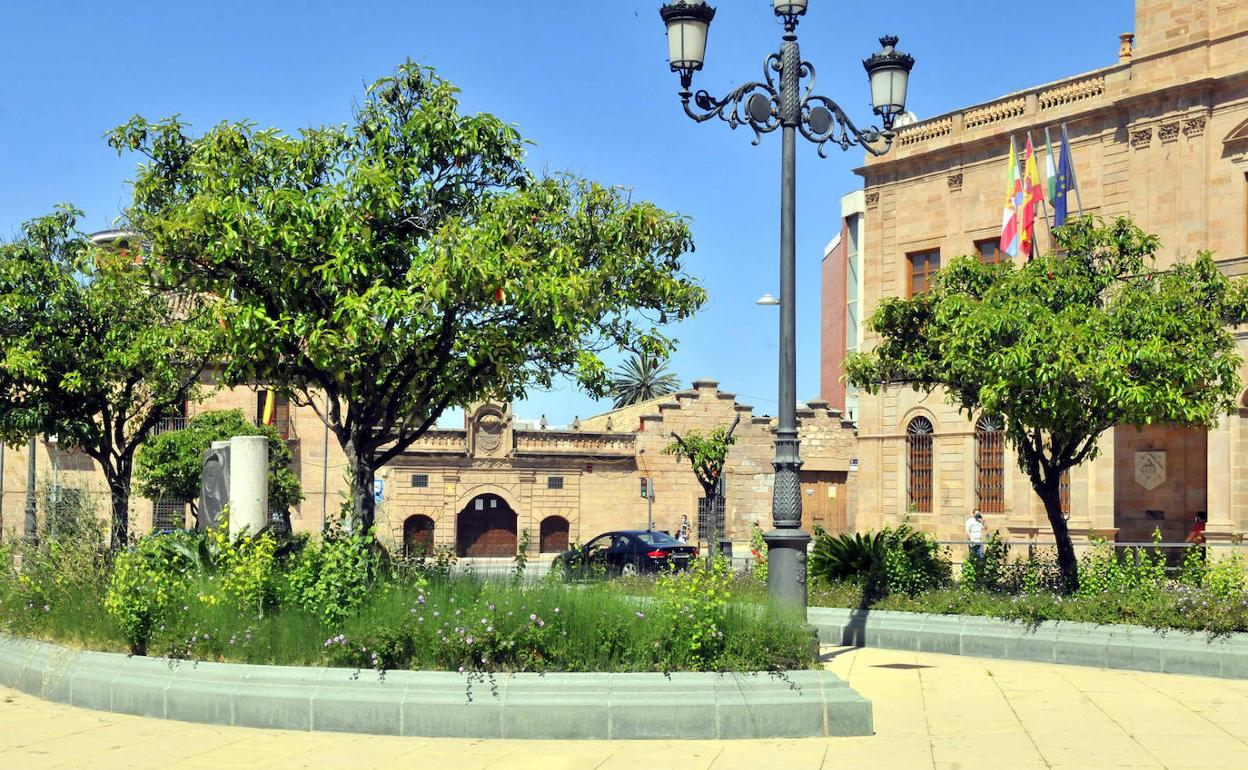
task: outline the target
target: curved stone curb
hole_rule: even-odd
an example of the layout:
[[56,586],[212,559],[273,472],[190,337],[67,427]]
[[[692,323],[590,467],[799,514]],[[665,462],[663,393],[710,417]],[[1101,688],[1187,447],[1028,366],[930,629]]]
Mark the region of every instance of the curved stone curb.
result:
[[811,607],[807,619],[817,629],[821,642],[847,646],[866,646],[972,656],[1239,679],[1248,678],[1248,634],[1239,633],[1211,638],[1202,633],[1192,634],[1177,630],[1161,631],[1139,626],[1047,621],[1035,625],[987,617]]
[[648,673],[520,674],[481,677],[439,672],[391,671],[382,676],[373,671],[193,662],[70,650],[46,643],[0,635],[0,683],[46,699],[98,710],[203,723],[279,729],[339,731],[429,737],[551,739],[770,738],[869,735],[873,732],[871,704],[829,671],[800,671],[781,674]]

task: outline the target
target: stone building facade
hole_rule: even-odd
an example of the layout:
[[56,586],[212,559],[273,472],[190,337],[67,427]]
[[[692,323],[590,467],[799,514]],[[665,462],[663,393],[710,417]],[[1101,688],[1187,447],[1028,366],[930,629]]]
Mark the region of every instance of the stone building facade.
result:
[[[842,219],[862,218],[862,318],[867,318],[885,296],[907,296],[919,289],[941,262],[966,253],[996,260],[1010,136],[1042,143],[1046,127],[1055,138],[1064,124],[1069,133],[1083,210],[1107,219],[1126,214],[1164,242],[1158,268],[1209,248],[1227,275],[1248,275],[1248,3],[1240,0],[1136,0],[1135,33],[1112,41],[1119,59],[1109,66],[923,120],[900,129],[893,151],[857,170],[864,180],[862,209],[851,205]],[[939,392],[927,396],[895,387],[877,396],[861,395],[858,407],[859,447],[857,528],[872,528],[912,511],[913,520],[944,537],[962,538],[962,523],[974,506],[985,508],[991,525],[1014,538],[1044,535],[1048,525],[1042,506],[990,423],[958,414]],[[1098,459],[1071,471],[1065,489],[1072,533],[1094,532],[1125,541],[1147,540],[1157,526],[1167,540],[1182,540],[1195,513],[1206,510],[1211,541],[1248,530],[1248,393],[1244,393],[1240,409],[1209,432],[1156,425],[1143,430],[1121,426],[1103,436]],[[845,268],[824,263],[832,306],[824,317],[843,318]],[[834,340],[825,338],[823,372],[835,372],[846,329],[833,328]],[[1248,329],[1234,330],[1248,360]],[[1037,236],[1041,249],[1049,248],[1049,234],[1039,224]],[[823,398],[841,396],[825,378]],[[868,348],[876,342],[868,332],[862,342]]]
[[[610,529],[646,528],[650,502],[640,494],[642,478],[652,479],[654,528],[674,532],[685,514],[696,528],[697,501],[703,494],[688,463],[663,452],[675,433],[703,432],[738,421],[725,472],[727,537],[746,542],[753,524],[770,527],[773,419],[758,415],[710,380],[698,380],[686,391],[585,419],[577,429],[546,429],[515,419],[507,404],[484,403],[466,411],[463,429],[435,429],[377,473],[381,501],[376,512],[379,537],[393,550],[445,548],[469,557],[512,557],[527,533],[530,554],[553,553]],[[843,530],[851,494],[849,471],[854,442],[853,427],[824,402],[813,401],[800,411],[807,525]],[[319,532],[324,518],[336,516],[347,491],[346,458],[313,410],[280,402],[276,425],[289,444],[306,499],[290,515],[294,531]],[[40,442],[36,450],[40,516],[50,484],[82,492],[103,518],[107,515],[107,489],[98,468],[84,455]],[[5,448],[1,513],[6,538],[21,534],[26,495],[25,446]],[[263,409],[264,392],[240,388],[219,390],[161,428],[178,429],[192,415],[209,410],[240,409],[248,419],[256,419]],[[131,526],[136,533],[191,523],[185,504],[158,504],[136,497],[132,499]]]

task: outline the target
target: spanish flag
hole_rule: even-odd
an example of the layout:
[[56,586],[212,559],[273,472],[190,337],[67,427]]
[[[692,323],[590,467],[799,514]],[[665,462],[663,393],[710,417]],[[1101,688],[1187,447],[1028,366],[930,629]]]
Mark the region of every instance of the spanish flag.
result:
[[1033,145],[1029,134],[1025,145],[1024,174],[1022,182],[1023,200],[1019,214],[1020,222],[1020,252],[1029,259],[1036,257],[1035,230],[1037,208],[1045,196],[1038,169]]
[[276,392],[273,390],[266,390],[266,396],[262,418],[262,424],[267,426],[274,425],[276,416]]

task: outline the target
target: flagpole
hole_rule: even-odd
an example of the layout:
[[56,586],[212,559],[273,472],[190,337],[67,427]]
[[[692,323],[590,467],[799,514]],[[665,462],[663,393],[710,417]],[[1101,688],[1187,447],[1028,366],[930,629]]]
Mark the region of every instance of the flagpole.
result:
[[[1075,165],[1073,158],[1073,152],[1072,150],[1070,161],[1070,173],[1076,197],[1080,217],[1082,218],[1083,214],[1083,209]],[[1066,123],[1062,122],[1062,134],[1065,145],[1069,147],[1069,139],[1067,133]]]
[[[1047,205],[1047,177],[1045,183],[1045,194],[1040,197],[1042,211],[1044,215],[1047,230],[1050,241],[1050,250],[1054,252],[1055,248],[1052,229],[1052,225],[1049,216]],[[1030,128],[1027,133],[1029,145],[1033,146],[1033,160],[1034,158],[1034,144],[1032,140]],[[1033,248],[1032,258],[1036,257]]]

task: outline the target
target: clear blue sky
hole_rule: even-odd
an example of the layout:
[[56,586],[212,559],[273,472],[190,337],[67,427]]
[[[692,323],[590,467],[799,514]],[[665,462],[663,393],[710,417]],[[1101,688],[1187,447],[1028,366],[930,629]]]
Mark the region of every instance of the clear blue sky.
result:
[[[668,71],[659,0],[331,1],[106,2],[9,0],[0,5],[0,237],[12,236],[20,223],[65,200],[87,211],[85,229],[108,228],[125,203],[136,157],[116,157],[101,135],[136,112],[152,118],[178,113],[201,129],[223,119],[245,119],[287,130],[345,121],[364,84],[386,73],[406,57],[434,66],[462,89],[465,110],[495,112],[536,143],[529,160],[533,169],[570,171],[635,189],[635,195],[691,217],[697,248],[687,264],[709,291],[710,301],[698,317],[673,330],[681,344],[671,364],[684,383],[710,376],[765,414],[776,411],[777,310],[754,305],[759,294],[777,291],[779,135],[751,147],[752,132],[717,123],[695,124],[682,115],[676,77]],[[878,49],[877,36],[891,32],[916,59],[909,108],[924,117],[1116,62],[1117,35],[1133,28],[1132,0],[1063,0],[1027,4],[1025,17],[994,0],[898,0],[889,4],[815,0],[799,31],[804,55],[819,70],[818,92],[837,100],[860,125],[871,116],[862,59]],[[819,385],[819,265],[823,248],[838,229],[840,195],[861,185],[850,169],[862,163],[862,151],[833,149],[824,161],[803,141],[798,154],[798,397],[816,398]],[[718,94],[761,75],[761,65],[782,34],[766,0],[718,0],[705,67],[694,83]],[[518,416],[560,424],[606,409],[571,387],[517,404]]]

